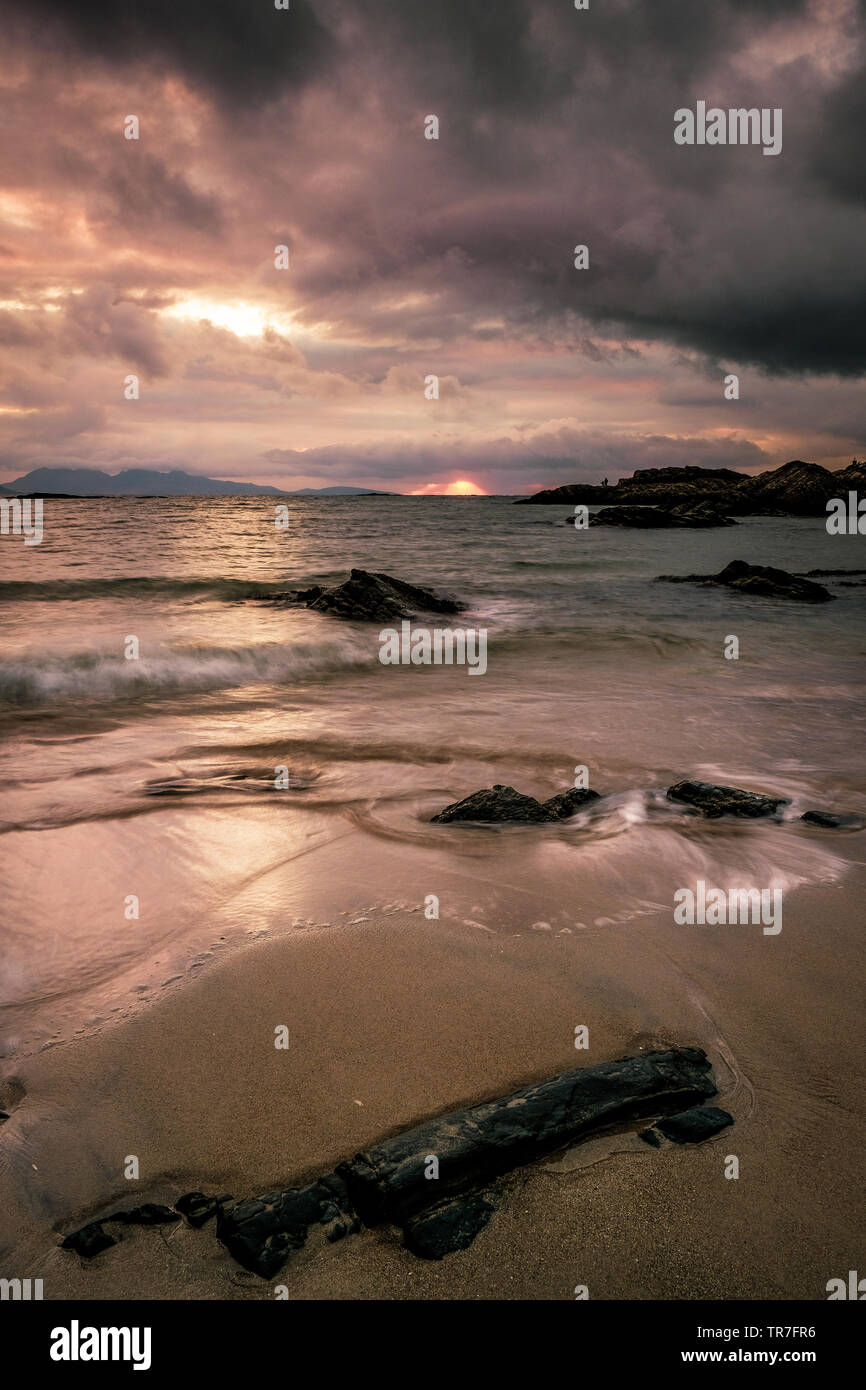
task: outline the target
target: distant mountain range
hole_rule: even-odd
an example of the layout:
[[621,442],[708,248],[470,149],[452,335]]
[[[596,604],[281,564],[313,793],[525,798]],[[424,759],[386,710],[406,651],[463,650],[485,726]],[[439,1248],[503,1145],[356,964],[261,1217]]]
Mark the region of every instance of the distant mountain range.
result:
[[326,496],[393,495],[375,490],[346,485],[288,490],[271,486],[212,479],[178,470],[165,472],[149,469],[126,469],[113,476],[100,470],[84,468],[42,468],[36,469],[9,483],[0,486],[0,492],[7,495],[22,494],[79,496],[84,497],[111,496],[246,495],[313,495]]

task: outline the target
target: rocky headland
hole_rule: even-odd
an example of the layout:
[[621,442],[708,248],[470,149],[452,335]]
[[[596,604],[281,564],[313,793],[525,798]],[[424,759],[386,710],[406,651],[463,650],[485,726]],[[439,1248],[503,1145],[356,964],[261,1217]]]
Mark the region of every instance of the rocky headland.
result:
[[[823,516],[829,500],[866,487],[866,461],[855,461],[843,470],[833,472],[820,465],[796,459],[754,476],[727,469],[714,469],[694,466],[639,469],[613,486],[568,484],[519,499],[515,505],[576,505],[644,508],[653,507],[673,514],[684,507],[681,517],[691,511],[696,518],[693,522],[678,520],[616,523],[611,519],[595,524],[698,525],[726,523],[696,519],[710,514],[727,518],[748,515]],[[711,513],[704,510],[703,503],[712,503]]]

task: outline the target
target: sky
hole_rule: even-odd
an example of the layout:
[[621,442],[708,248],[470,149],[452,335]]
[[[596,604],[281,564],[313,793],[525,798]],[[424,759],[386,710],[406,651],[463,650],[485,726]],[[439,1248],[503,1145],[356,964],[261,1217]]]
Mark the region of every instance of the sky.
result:
[[[526,492],[566,482],[613,480],[638,468],[690,464],[758,471],[798,457],[840,468],[866,452],[866,186],[862,157],[866,110],[866,0],[590,0],[586,11],[560,0],[291,0],[288,11],[259,0],[0,0],[0,482],[38,467],[167,468],[291,488],[349,483],[404,492]],[[782,153],[766,157],[759,146],[677,146],[674,112],[697,104],[783,110]],[[724,398],[727,375],[739,377],[739,399]],[[588,247],[588,269],[575,269],[575,246]],[[288,247],[288,268],[276,268],[275,247]],[[138,399],[126,398],[128,377],[138,377]],[[124,138],[136,115],[139,139]],[[424,138],[435,115],[439,139]]]

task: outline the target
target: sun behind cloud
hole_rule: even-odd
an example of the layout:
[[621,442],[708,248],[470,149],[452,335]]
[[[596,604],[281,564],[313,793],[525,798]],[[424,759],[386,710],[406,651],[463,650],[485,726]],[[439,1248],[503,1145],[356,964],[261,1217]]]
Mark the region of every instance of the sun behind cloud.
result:
[[449,482],[444,487],[437,483],[429,483],[420,488],[415,489],[408,495],[441,495],[464,496],[486,496],[486,491],[470,480],[461,479]]

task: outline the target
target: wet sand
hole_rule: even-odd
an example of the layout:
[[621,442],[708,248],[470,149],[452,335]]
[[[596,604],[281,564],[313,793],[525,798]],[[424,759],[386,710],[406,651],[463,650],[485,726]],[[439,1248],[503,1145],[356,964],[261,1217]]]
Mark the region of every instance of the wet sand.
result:
[[[281,1283],[293,1298],[572,1298],[575,1285],[586,1284],[591,1298],[825,1298],[826,1281],[856,1267],[863,1221],[859,1139],[866,1110],[861,1054],[864,870],[856,862],[843,883],[788,893],[782,933],[764,937],[760,926],[676,927],[668,910],[630,922],[561,933],[502,934],[408,912],[260,941],[232,952],[127,1021],[22,1060],[16,1073],[26,1092],[0,1130],[0,1207],[3,1211],[4,1261],[19,1277],[43,1277],[46,1298],[270,1298]],[[184,1225],[124,1232],[122,1244],[87,1262],[57,1248],[58,1234],[120,1207],[173,1199],[191,1189],[250,1196],[316,1175],[366,1145],[411,1124],[564,1070],[671,1043],[703,1045],[713,1061],[720,1102],[735,1116],[735,1126],[700,1147],[649,1149],[632,1132],[590,1142],[506,1178],[500,1209],[470,1249],[429,1264],[403,1250],[394,1231],[365,1232],[328,1247],[316,1236],[270,1283],[240,1269],[216,1241],[212,1222],[197,1232]],[[124,1162],[134,1153],[141,1164],[138,1182],[123,1178]],[[574,1050],[577,1024],[589,1026],[590,1050]],[[739,1157],[740,1179],[724,1178],[726,1155]],[[278,1025],[289,1027],[289,1050],[273,1047]],[[836,841],[855,860],[859,836]]]

